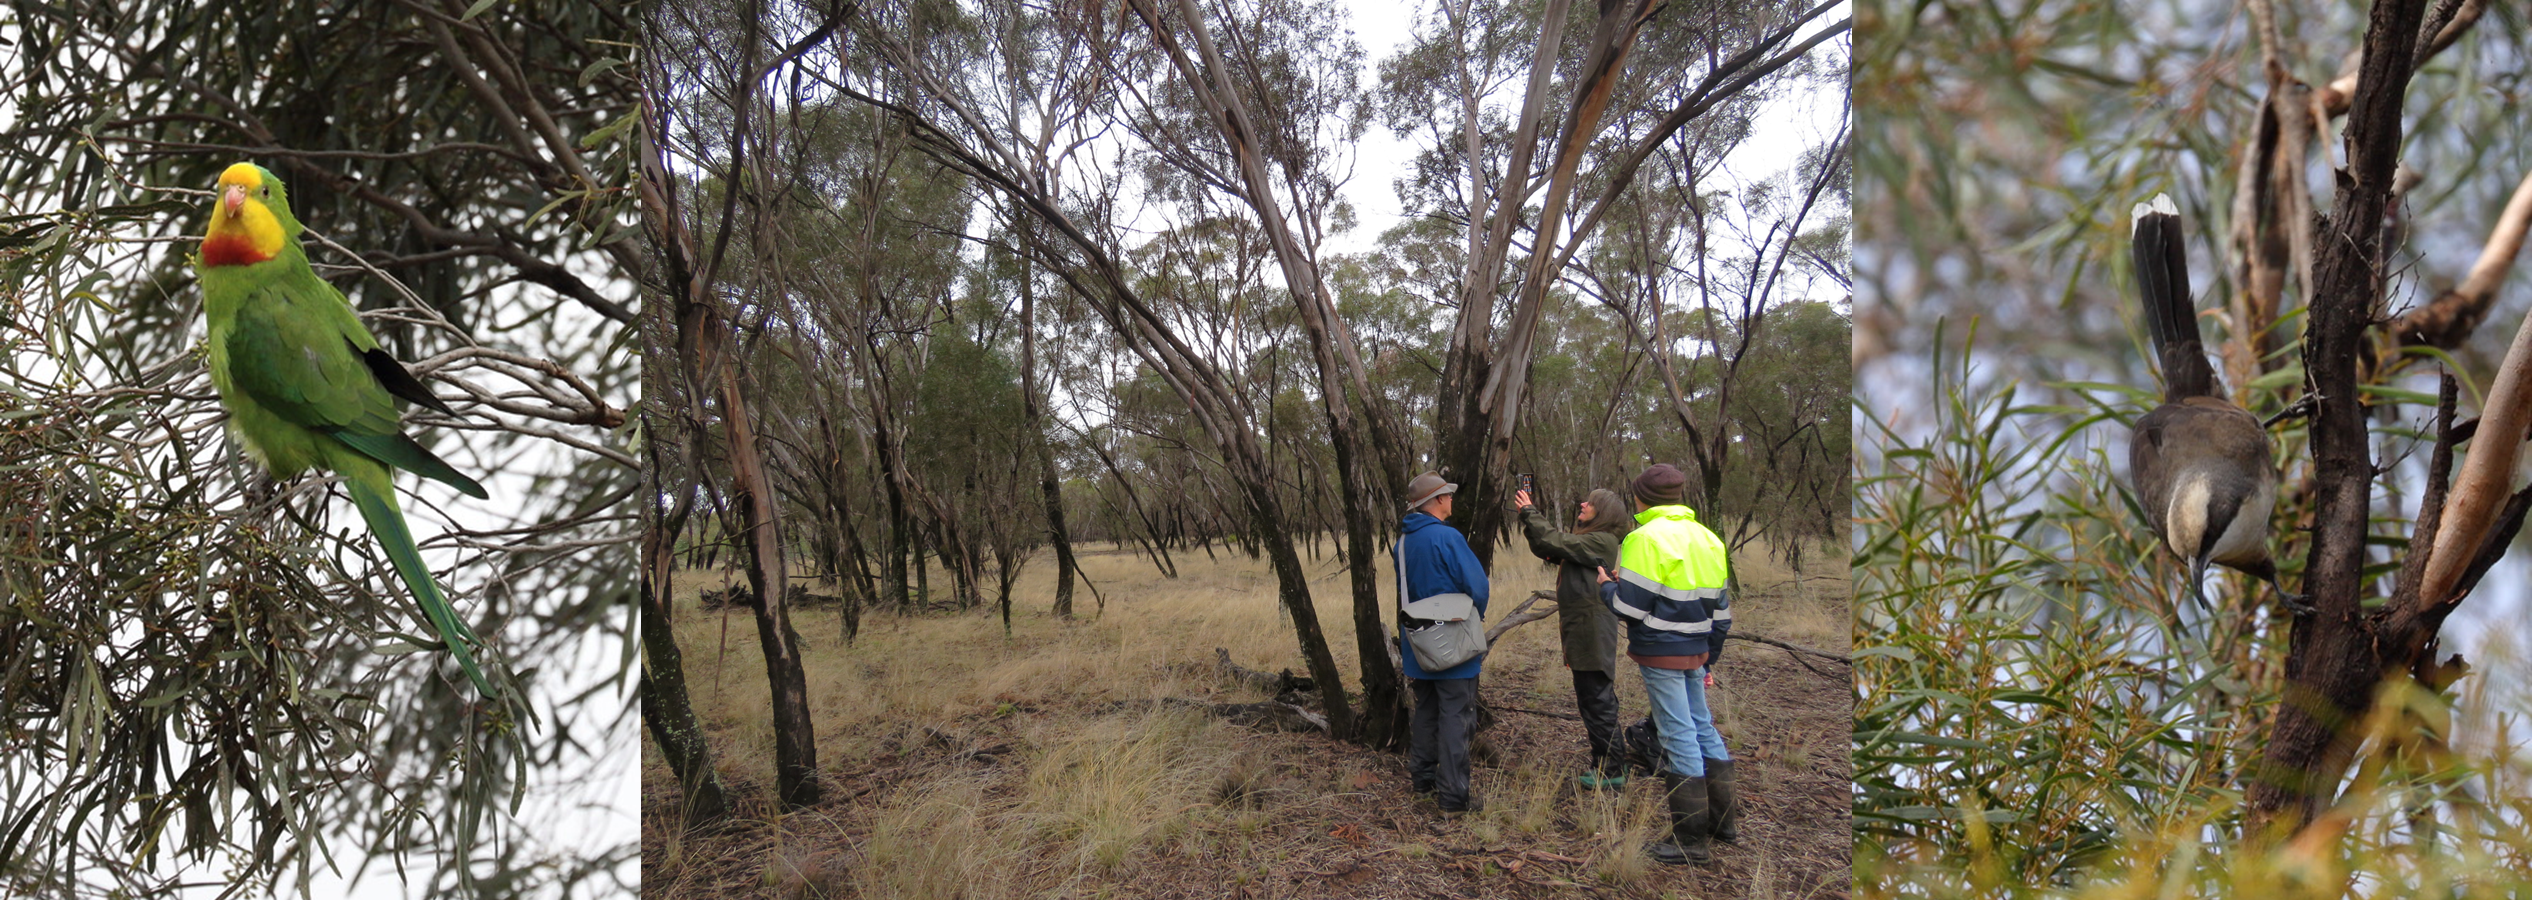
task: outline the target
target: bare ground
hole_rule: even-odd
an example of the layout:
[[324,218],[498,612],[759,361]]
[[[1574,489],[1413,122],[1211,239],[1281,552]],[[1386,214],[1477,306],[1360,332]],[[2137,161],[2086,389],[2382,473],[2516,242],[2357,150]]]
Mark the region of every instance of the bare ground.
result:
[[[707,645],[728,618],[728,636],[752,645],[752,621],[739,611],[680,614],[691,678],[741,811],[719,824],[680,830],[674,782],[645,737],[644,893],[661,897],[984,897],[1009,896],[1367,898],[1413,897],[1840,898],[1848,897],[1851,683],[1844,666],[1735,641],[1720,666],[1716,706],[1741,773],[1744,812],[1740,845],[1719,845],[1714,869],[1655,865],[1640,850],[1663,827],[1655,779],[1637,779],[1622,795],[1578,794],[1570,781],[1588,756],[1550,621],[1517,628],[1498,642],[1480,686],[1495,711],[1495,759],[1474,775],[1487,810],[1455,819],[1409,797],[1403,757],[1310,735],[1254,731],[1151,702],[1161,695],[1219,703],[1263,700],[1259,692],[1211,676],[1211,647],[1183,638],[1162,643],[1185,651],[1122,663],[1154,670],[1144,700],[1055,678],[981,679],[918,714],[823,717],[819,723],[826,801],[778,815],[756,716],[713,709],[704,688],[723,674],[761,692],[761,665],[753,654],[717,657]],[[1752,589],[1736,604],[1742,628],[1842,653],[1844,635],[1770,633],[1770,609],[1832,601],[1839,626],[1846,615],[1842,573]],[[929,633],[894,647],[866,632],[854,656],[865,677],[919,668],[942,641]],[[961,614],[908,620],[911,630],[953,628],[985,647],[1004,646],[998,618]],[[1287,629],[1234,650],[1257,668],[1299,667]],[[1102,628],[1023,613],[1021,640],[1064,641]],[[1164,617],[1181,608],[1111,588],[1118,598],[1106,614]],[[1630,670],[1618,682],[1626,722],[1644,716],[1642,685]],[[1342,620],[1340,577],[1320,586],[1322,620]],[[1148,746],[1161,762],[1101,768],[1101,757],[1133,759]],[[1351,633],[1331,633],[1339,657],[1351,657]]]

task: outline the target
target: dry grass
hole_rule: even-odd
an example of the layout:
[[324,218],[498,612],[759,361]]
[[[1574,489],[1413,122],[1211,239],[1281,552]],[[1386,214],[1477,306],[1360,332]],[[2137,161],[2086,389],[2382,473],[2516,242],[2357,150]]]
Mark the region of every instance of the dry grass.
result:
[[[1402,758],[1308,736],[1260,733],[1152,702],[1169,697],[1240,703],[1260,698],[1211,674],[1215,646],[1252,669],[1300,668],[1299,652],[1265,564],[1239,556],[1179,558],[1182,578],[1162,579],[1145,558],[1107,549],[1083,555],[1083,568],[1107,598],[1104,614],[1085,590],[1075,596],[1081,622],[1052,619],[1052,566],[1040,559],[1016,586],[1011,637],[991,610],[930,617],[867,616],[861,638],[845,647],[833,610],[795,611],[829,800],[803,811],[773,812],[769,702],[750,612],[697,610],[694,595],[725,580],[722,573],[688,573],[677,582],[678,629],[694,698],[724,775],[740,788],[743,813],[735,821],[679,835],[666,769],[646,742],[645,886],[655,896],[984,898],[1034,896],[1214,896],[1390,896],[1410,887],[1489,894],[1584,889],[1619,896],[1792,897],[1845,895],[1843,786],[1837,796],[1836,859],[1790,864],[1766,848],[1731,849],[1746,865],[1703,875],[1651,864],[1639,849],[1665,826],[1654,791],[1575,797],[1569,777],[1582,765],[1580,726],[1550,717],[1509,713],[1490,735],[1505,752],[1499,767],[1477,771],[1485,812],[1452,821],[1406,799]],[[1807,768],[1828,764],[1817,736],[1795,745],[1771,739],[1773,699],[1748,694],[1798,678],[1845,717],[1847,689],[1790,668],[1781,650],[1736,643],[1747,677],[1729,660],[1714,703],[1737,753]],[[1740,628],[1840,653],[1849,645],[1843,566],[1831,577],[1770,571],[1753,552],[1736,621]],[[1510,632],[1489,660],[1484,688],[1490,704],[1545,713],[1573,711],[1551,621]],[[1350,685],[1356,678],[1347,576],[1332,558],[1311,563],[1320,620]],[[1499,554],[1493,589],[1498,609],[1552,583],[1554,572],[1513,548]],[[1790,866],[1811,877],[1761,884],[1734,877]],[[1788,790],[1752,764],[1745,793]],[[1641,685],[1621,677],[1629,719],[1642,715]]]

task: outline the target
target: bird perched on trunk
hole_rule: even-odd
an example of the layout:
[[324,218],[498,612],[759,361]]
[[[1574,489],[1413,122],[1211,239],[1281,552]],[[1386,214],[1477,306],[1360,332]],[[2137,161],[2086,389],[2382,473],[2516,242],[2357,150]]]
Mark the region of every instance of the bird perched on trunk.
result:
[[316,467],[339,473],[348,493],[430,623],[466,675],[487,698],[495,694],[472,658],[479,639],[453,609],[422,560],[394,495],[391,466],[440,481],[480,499],[488,496],[483,488],[401,432],[397,397],[452,415],[452,411],[382,348],[340,292],[313,272],[298,239],[304,227],[292,215],[283,185],[271,172],[251,163],[237,163],[220,175],[207,233],[193,262],[204,292],[209,369],[236,436],[274,477],[286,479]]
[[2211,561],[2262,579],[2277,589],[2291,609],[2308,615],[2313,609],[2281,586],[2266,542],[2279,478],[2266,428],[2257,416],[2223,398],[2204,352],[2189,287],[2184,243],[2177,208],[2166,194],[2133,208],[2132,254],[2144,313],[2165,379],[2164,402],[2136,422],[2131,441],[2131,474],[2151,527],[2171,550],[2189,561],[2192,596],[2204,607],[2203,574]]

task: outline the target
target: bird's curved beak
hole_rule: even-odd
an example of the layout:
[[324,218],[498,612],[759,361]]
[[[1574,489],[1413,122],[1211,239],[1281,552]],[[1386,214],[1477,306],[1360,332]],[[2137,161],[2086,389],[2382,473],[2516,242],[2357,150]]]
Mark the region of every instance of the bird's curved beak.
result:
[[246,200],[246,189],[243,185],[233,184],[223,185],[221,200],[221,205],[229,215],[236,215],[242,208]]

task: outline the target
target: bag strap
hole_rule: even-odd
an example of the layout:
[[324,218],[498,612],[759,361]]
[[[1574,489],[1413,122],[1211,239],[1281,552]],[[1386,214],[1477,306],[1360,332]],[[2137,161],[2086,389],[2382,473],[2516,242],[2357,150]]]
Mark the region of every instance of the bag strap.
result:
[[1403,558],[1402,554],[1404,533],[1402,533],[1399,540],[1393,543],[1393,568],[1398,579],[1398,604],[1402,616],[1404,612],[1403,608],[1409,601],[1407,583],[1403,567]]

